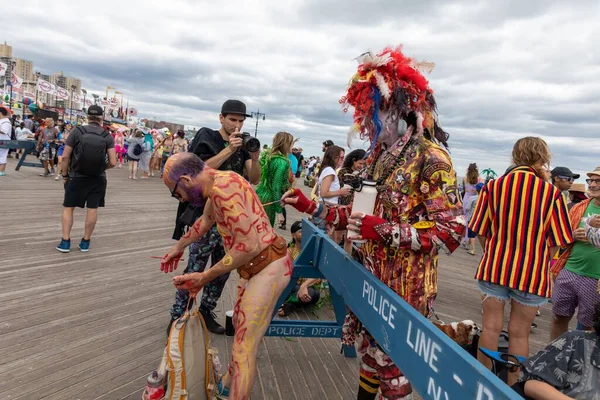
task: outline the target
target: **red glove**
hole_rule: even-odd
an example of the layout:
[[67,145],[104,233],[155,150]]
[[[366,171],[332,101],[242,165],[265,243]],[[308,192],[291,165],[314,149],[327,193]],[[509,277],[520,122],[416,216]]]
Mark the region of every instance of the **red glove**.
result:
[[313,214],[317,207],[314,201],[312,201],[305,196],[302,191],[298,189],[292,188],[291,190],[293,194],[285,199],[296,200],[292,203],[283,202],[290,205],[300,212],[303,213]]
[[370,215],[365,215],[362,220],[362,224],[360,228],[360,234],[363,239],[370,240],[383,240],[382,236],[379,234],[375,228],[379,226],[380,230],[382,225],[390,225],[385,219]]

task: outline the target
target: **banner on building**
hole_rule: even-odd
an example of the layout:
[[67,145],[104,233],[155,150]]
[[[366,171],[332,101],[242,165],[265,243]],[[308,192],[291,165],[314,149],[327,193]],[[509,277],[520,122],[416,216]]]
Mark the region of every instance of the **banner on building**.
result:
[[67,90],[61,87],[57,87],[56,89],[57,91],[57,95],[58,99],[64,100],[68,100],[69,98],[69,94]]
[[23,79],[19,77],[13,72],[12,75],[11,82],[12,86],[16,88],[20,88],[22,86],[23,80]]
[[36,89],[46,94],[54,94],[54,85],[47,81],[40,78],[39,80],[38,78]]
[[109,101],[105,99],[101,99],[100,101],[100,105],[105,107],[110,105],[110,102]]
[[111,107],[114,109],[118,108],[119,104],[119,99],[115,97],[112,97],[109,101]]
[[4,63],[0,62],[0,76],[6,75],[5,74],[8,68],[8,65]]
[[86,107],[90,107],[93,103],[92,100],[88,99],[85,100],[85,105]]
[[81,102],[81,98],[79,94],[75,92],[73,92],[72,95],[72,99],[74,103],[79,103]]

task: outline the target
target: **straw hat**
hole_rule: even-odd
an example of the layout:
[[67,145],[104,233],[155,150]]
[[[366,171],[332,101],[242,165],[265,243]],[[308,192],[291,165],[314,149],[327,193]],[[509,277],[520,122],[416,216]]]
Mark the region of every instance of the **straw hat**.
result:
[[574,183],[569,190],[569,192],[580,192],[585,193],[586,191],[586,189],[585,184],[581,183]]
[[591,177],[591,175],[599,175],[600,177],[600,166],[597,166],[594,171],[588,172],[586,173],[588,177]]

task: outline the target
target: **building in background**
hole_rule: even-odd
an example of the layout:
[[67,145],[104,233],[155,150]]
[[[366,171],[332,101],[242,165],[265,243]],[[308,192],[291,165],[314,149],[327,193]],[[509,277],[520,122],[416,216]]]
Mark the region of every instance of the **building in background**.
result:
[[148,127],[151,129],[161,129],[165,127],[167,128],[173,133],[177,132],[179,130],[184,130],[184,125],[170,122],[162,121],[159,122],[151,120],[147,120],[146,125]]
[[8,45],[6,41],[5,40],[4,44],[0,44],[0,57],[8,57],[8,58],[12,57],[12,46]]

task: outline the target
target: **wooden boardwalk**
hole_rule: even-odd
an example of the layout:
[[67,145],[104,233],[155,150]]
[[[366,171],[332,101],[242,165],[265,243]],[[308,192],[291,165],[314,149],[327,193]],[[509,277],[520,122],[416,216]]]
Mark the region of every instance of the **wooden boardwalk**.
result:
[[[161,357],[174,293],[169,276],[159,272],[159,262],[149,257],[163,254],[172,243],[171,237],[177,204],[158,178],[134,181],[128,179],[125,169],[110,170],[108,176],[107,208],[101,210],[89,253],[82,253],[76,248],[83,231],[84,211],[76,210],[72,237],[72,252],[66,255],[54,249],[61,237],[62,183],[38,176],[42,169],[23,167],[20,172],[13,171],[17,161],[9,159],[8,175],[0,178],[0,218],[3,234],[0,241],[0,399],[83,399],[139,399],[147,376],[157,365]],[[253,392],[252,399],[354,399],[358,384],[358,361],[340,355],[340,344],[337,339],[305,338],[264,338],[259,353],[259,374]],[[447,322],[469,319],[481,322],[480,302],[473,275],[478,259],[459,249],[453,257],[443,257],[440,263],[439,295],[435,310]],[[547,344],[550,312],[546,305],[537,321],[539,328],[531,336],[532,352]],[[232,308],[236,279],[233,273],[216,311],[219,321],[224,324],[224,312]],[[332,309],[324,308],[315,313],[310,310],[301,311],[293,318],[310,319],[333,319]],[[228,361],[231,337],[213,336],[213,344],[219,348],[223,365]],[[291,210],[288,217],[288,226],[300,216]]]

